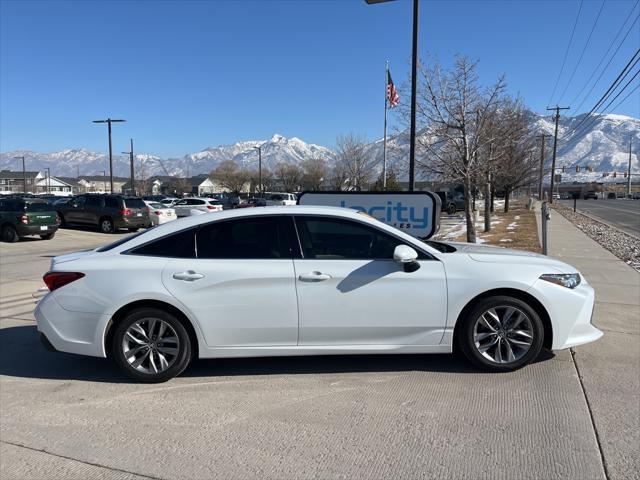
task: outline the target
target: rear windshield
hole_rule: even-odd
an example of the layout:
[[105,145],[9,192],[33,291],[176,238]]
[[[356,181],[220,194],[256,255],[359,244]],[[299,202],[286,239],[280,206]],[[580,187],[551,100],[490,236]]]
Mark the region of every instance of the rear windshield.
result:
[[142,199],[138,198],[126,198],[124,199],[125,203],[125,207],[128,208],[146,208],[146,205]]
[[50,203],[46,202],[25,202],[25,211],[30,212],[50,212],[55,210]]

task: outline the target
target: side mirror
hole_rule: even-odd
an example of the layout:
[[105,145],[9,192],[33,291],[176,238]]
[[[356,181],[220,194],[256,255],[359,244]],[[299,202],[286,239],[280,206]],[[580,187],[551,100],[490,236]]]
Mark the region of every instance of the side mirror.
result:
[[399,245],[395,247],[393,256],[395,261],[403,265],[404,271],[408,273],[414,272],[420,268],[420,264],[416,261],[418,254],[414,249],[406,245]]

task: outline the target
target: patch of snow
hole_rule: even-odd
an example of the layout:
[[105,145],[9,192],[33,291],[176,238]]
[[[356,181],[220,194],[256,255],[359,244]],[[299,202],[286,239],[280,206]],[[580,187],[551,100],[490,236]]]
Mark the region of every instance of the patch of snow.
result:
[[501,242],[512,242],[513,240],[508,238],[504,238],[499,241]]
[[507,226],[507,230],[515,230],[515,229],[518,225],[518,223],[516,222],[512,222]]

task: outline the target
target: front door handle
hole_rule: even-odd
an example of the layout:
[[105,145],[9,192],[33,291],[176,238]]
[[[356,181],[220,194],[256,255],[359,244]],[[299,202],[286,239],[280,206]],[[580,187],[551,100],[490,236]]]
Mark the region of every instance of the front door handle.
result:
[[331,276],[327,274],[324,274],[318,271],[312,271],[314,272],[299,275],[298,279],[301,281],[310,282],[317,282],[327,280],[331,278]]
[[190,282],[204,278],[205,275],[198,273],[197,273],[192,270],[182,272],[173,274],[173,278],[177,280],[187,281]]

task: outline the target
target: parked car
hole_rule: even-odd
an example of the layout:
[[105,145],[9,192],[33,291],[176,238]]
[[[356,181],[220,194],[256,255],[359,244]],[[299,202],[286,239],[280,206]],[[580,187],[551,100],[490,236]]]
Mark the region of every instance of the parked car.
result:
[[178,219],[174,209],[166,206],[159,202],[145,201],[145,203],[148,207],[148,212],[151,223],[154,226],[166,223]]
[[172,207],[176,203],[181,200],[180,199],[172,197],[167,197],[169,198],[164,198],[158,201],[160,203],[168,207]]
[[607,195],[607,199],[616,199],[616,193],[614,192],[609,192]]
[[246,202],[241,203],[236,207],[239,208],[248,208],[262,206],[266,206],[266,200],[263,198],[250,197],[252,198],[247,199]]
[[560,199],[563,200],[568,200],[572,198],[570,193],[568,192],[564,192],[560,193]]
[[536,359],[542,349],[565,349],[597,340],[603,335],[591,322],[595,291],[575,268],[551,257],[497,247],[458,243],[424,242],[375,219],[348,209],[302,206],[231,210],[214,215],[200,215],[160,226],[103,247],[53,258],[44,280],[50,291],[35,308],[38,331],[47,347],[70,353],[113,358],[123,371],[140,382],[163,382],[181,373],[193,358],[385,353],[445,353],[457,349],[480,369],[501,372],[520,368]]
[[44,240],[49,240],[54,237],[59,225],[58,217],[54,208],[49,202],[40,199],[32,198],[22,198],[18,197],[4,198],[0,198],[0,235],[2,241],[11,243],[16,242],[22,237],[31,236],[38,236]]
[[639,200],[640,198],[640,192],[636,192],[632,193],[632,194],[631,198],[635,200]]
[[584,200],[591,199],[597,200],[598,199],[597,195],[595,191],[588,191],[584,194]]
[[128,197],[113,194],[83,194],[75,197],[65,204],[56,206],[62,226],[72,225],[96,226],[104,233],[113,233],[119,229],[127,229],[132,232],[151,225],[146,205],[142,199],[137,197]]
[[217,199],[197,197],[189,197],[176,202],[173,207],[178,217],[190,216],[190,210],[199,210],[206,213],[213,212],[219,212],[223,210],[223,205]]
[[267,206],[281,206],[285,205],[289,206],[297,204],[297,198],[295,194],[289,193],[268,193],[264,195],[264,197]]

